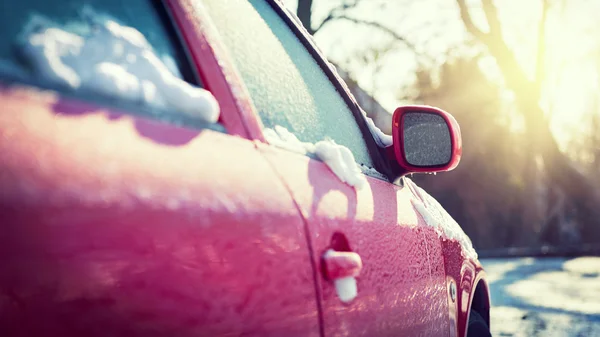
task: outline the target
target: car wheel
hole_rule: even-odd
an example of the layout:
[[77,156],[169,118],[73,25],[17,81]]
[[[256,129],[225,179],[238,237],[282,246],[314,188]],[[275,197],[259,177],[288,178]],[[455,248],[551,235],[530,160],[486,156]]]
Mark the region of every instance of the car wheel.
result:
[[467,337],[491,337],[491,333],[489,328],[484,318],[476,311],[472,311],[470,315],[468,324]]

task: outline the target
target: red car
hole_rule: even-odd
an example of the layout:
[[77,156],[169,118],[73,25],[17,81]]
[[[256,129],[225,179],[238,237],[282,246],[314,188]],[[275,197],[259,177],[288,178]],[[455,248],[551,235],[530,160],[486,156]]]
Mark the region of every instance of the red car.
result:
[[448,171],[457,165],[461,154],[460,130],[452,117],[439,109],[417,106],[401,107],[393,114],[393,138],[382,137],[367,119],[343,83],[296,20],[278,0],[150,0],[45,1],[8,1],[1,12],[0,86],[0,336],[489,336],[489,295],[484,273],[468,238],[436,201],[404,176],[412,172]]

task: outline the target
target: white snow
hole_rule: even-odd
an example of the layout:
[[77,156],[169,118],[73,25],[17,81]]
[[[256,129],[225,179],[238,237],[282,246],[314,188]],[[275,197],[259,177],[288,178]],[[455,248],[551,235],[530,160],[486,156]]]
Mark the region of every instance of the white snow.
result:
[[492,304],[491,313],[491,328],[493,336],[554,336],[558,337],[577,336],[600,336],[600,257],[581,257],[573,259],[563,258],[526,258],[482,259],[481,261],[485,269],[490,288]]
[[314,152],[314,145],[310,143],[302,142],[293,134],[284,127],[277,125],[273,129],[267,128],[263,128],[263,134],[266,140],[272,145],[294,152],[302,154],[309,152]]
[[[363,109],[359,107],[360,110],[368,126],[370,131],[376,142],[379,147],[387,147],[393,145],[393,139],[391,135],[386,134],[378,127],[376,125],[372,118],[368,117],[367,113]],[[346,88],[347,92],[351,94],[347,84],[344,83],[342,79],[344,78],[339,72],[334,64],[328,61],[327,63],[329,67],[337,76],[341,80],[344,87]],[[314,46],[318,49],[317,45]]]
[[393,145],[393,137],[384,133],[380,128],[376,126],[373,120],[369,117],[367,115],[365,111],[361,109],[361,112],[366,121],[370,131],[377,143],[381,147],[387,147]]
[[[556,265],[549,265],[547,270],[530,275],[526,279],[517,280],[505,288],[508,294],[513,297],[535,306],[588,314],[595,314],[600,315],[600,273],[600,258],[579,258],[567,261],[561,261]],[[523,264],[526,270],[530,268],[533,263],[529,265]]]
[[311,153],[315,155],[328,166],[335,175],[343,182],[358,189],[362,188],[366,185],[367,181],[356,162],[352,153],[347,147],[337,144],[332,140],[326,140],[320,141],[315,144],[300,141],[297,137],[282,126],[275,126],[274,129],[264,128],[263,133],[266,140],[271,144],[278,147],[302,154]]
[[[336,293],[342,302],[347,303],[353,300],[357,295],[357,285],[356,278],[352,276],[349,276],[333,280],[334,286],[336,290]],[[330,249],[325,252],[325,257],[336,252],[332,249]]]
[[175,76],[154,52],[144,36],[134,28],[123,26],[115,21],[96,15],[88,15],[88,22],[71,22],[64,27],[76,27],[87,26],[87,34],[76,34],[53,24],[47,19],[33,18],[34,23],[27,25],[24,35],[25,42],[20,48],[37,75],[62,85],[75,89],[89,89],[102,94],[138,102],[157,108],[172,109],[192,117],[200,118],[208,122],[217,122],[219,115],[219,106],[213,95],[207,90],[194,86]]
[[351,276],[346,277],[334,280],[334,284],[337,294],[339,298],[342,302],[347,303],[353,300],[357,295],[357,283],[355,278]]
[[600,277],[600,258],[594,257],[581,257],[576,259],[570,260],[563,264],[563,269],[571,273],[585,276],[590,277]]
[[359,167],[356,163],[353,155],[347,147],[337,144],[332,140],[318,141],[314,146],[316,156],[328,165],[328,167],[337,175],[339,179],[346,183],[359,189],[363,187],[367,182]]
[[454,240],[459,242],[463,248],[464,252],[468,258],[477,259],[477,253],[473,247],[471,240],[464,232],[460,226],[445,210],[436,199],[431,196],[425,191],[414,183],[411,179],[405,177],[406,184],[411,186],[416,192],[422,201],[412,200],[413,204],[428,225],[434,227],[440,236],[449,240]]

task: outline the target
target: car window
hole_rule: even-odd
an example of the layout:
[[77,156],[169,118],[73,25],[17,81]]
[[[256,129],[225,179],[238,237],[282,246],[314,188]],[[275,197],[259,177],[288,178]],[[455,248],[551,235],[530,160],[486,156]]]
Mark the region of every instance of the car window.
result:
[[[185,125],[195,120],[212,121],[218,113],[213,96],[199,86],[184,48],[179,42],[179,36],[166,10],[159,1],[145,0],[54,0],[22,0],[18,1],[3,1],[0,5],[0,20],[3,24],[0,33],[0,77],[10,80],[16,78],[41,86],[45,85],[78,98],[99,100],[104,103],[125,107],[127,111],[146,113],[161,119],[176,120]],[[202,98],[206,98],[212,106],[204,108]],[[212,115],[204,113],[199,109],[213,110]]]
[[310,53],[274,9],[264,0],[202,0],[201,2],[210,14],[244,81],[265,127],[283,126],[298,137],[301,141],[315,143],[321,140],[330,139],[349,148],[358,163],[372,167],[372,163],[365,140],[349,107]]
[[189,69],[185,69],[185,65],[183,52],[174,46],[171,36],[172,32],[164,25],[153,1],[149,0],[61,0],[57,1],[35,0],[27,1],[3,1],[0,5],[0,19],[3,24],[0,34],[0,58],[4,64],[8,63],[20,67],[26,67],[16,45],[21,42],[23,32],[27,26],[34,24],[50,23],[66,27],[75,32],[83,32],[85,27],[77,27],[71,23],[87,21],[89,15],[96,15],[100,20],[104,16],[115,20],[123,25],[137,29],[148,41],[155,52],[171,70],[179,77],[183,77],[183,73],[188,76]]

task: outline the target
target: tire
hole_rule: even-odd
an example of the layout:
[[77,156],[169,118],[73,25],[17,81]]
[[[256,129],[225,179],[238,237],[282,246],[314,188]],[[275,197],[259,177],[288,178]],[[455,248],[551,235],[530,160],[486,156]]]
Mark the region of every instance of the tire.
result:
[[470,314],[468,325],[467,333],[467,337],[491,337],[491,333],[489,328],[484,318],[476,311],[472,311]]

